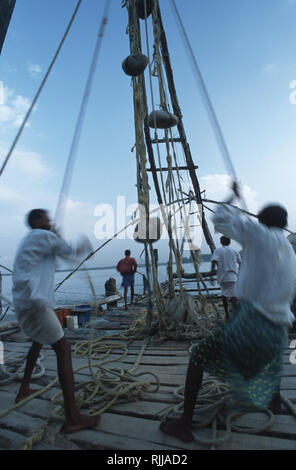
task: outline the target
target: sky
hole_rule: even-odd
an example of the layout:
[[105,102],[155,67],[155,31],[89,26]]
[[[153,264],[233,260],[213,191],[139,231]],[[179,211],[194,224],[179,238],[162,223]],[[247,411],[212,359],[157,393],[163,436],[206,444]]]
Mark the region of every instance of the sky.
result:
[[[296,139],[296,73],[295,42],[296,0],[175,0],[202,74],[233,162],[249,211],[255,213],[267,203],[278,202],[288,209],[290,230],[296,231],[296,209],[294,204]],[[126,8],[121,8],[121,0],[112,0],[69,188],[68,203],[61,229],[66,239],[75,241],[82,232],[88,236],[94,249],[103,243],[102,231],[116,232],[123,222],[128,223],[137,201],[135,152],[131,151],[135,142],[132,87],[130,77],[124,74],[121,63],[129,54]],[[61,52],[9,162],[0,179],[0,209],[2,217],[0,228],[0,263],[11,268],[18,243],[27,232],[25,217],[28,211],[37,207],[48,208],[53,218],[56,211],[70,148],[105,4],[104,0],[84,0]],[[5,157],[53,57],[76,5],[77,0],[17,0],[0,59],[0,164]],[[209,199],[220,201],[228,197],[230,178],[215,138],[170,0],[160,0],[160,4],[183,122],[200,184]],[[127,247],[139,260],[143,246],[128,238],[110,241],[89,263],[93,266],[114,266]],[[167,239],[154,244],[159,250],[160,262],[167,259]],[[113,210],[115,224],[102,225],[104,209]],[[149,92],[149,76],[146,68],[145,75],[149,106],[152,111],[152,101]],[[151,203],[156,202],[153,183],[150,178]],[[149,51],[154,50],[149,19]],[[155,104],[160,102],[154,77]],[[211,212],[205,212],[212,231]],[[143,54],[147,51],[143,28]],[[203,241],[201,250],[206,253],[209,249]],[[218,234],[212,234],[218,244]],[[182,151],[177,156],[182,162]]]

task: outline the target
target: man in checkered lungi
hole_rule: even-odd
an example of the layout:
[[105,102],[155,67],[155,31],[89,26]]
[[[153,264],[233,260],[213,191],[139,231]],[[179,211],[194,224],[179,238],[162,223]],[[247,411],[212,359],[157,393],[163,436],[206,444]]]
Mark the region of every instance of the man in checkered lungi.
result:
[[295,295],[296,283],[296,259],[292,248],[283,231],[287,224],[287,211],[279,205],[268,205],[257,215],[259,223],[241,214],[240,210],[227,205],[240,196],[237,184],[234,182],[232,187],[233,193],[229,201],[217,208],[213,220],[216,231],[236,241],[242,246],[244,253],[236,285],[236,294],[239,300],[238,308],[228,322],[223,326],[215,330],[207,337],[192,347],[190,359],[186,377],[183,415],[178,419],[168,418],[160,424],[160,429],[167,434],[173,435],[185,442],[189,442],[193,439],[192,430],[192,419],[196,400],[202,381],[204,370],[228,382],[231,386],[234,400],[244,409],[265,409],[279,406],[279,390],[282,367],[283,351],[288,344],[288,331],[295,319],[290,307]]

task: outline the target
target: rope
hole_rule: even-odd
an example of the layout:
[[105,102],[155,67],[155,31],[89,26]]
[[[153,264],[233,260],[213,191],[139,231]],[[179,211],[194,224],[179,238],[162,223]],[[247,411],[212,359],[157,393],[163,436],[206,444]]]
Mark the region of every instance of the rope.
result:
[[[25,367],[25,359],[23,354],[19,357],[14,353],[6,357],[5,365],[0,363],[0,384],[2,385],[10,382],[14,380],[22,380],[23,374]],[[41,362],[45,357],[41,354],[38,358],[32,375],[32,379],[40,378],[40,377],[44,376],[45,372],[45,367]],[[16,367],[15,372],[10,372],[7,367]],[[18,367],[19,362],[23,363]],[[13,361],[9,360],[13,357]]]
[[105,27],[107,23],[108,15],[108,11],[110,4],[110,0],[106,0],[103,15],[100,26],[91,64],[85,89],[79,113],[70,150],[59,199],[57,206],[55,218],[55,225],[59,227],[59,220],[62,216],[62,210],[67,196],[70,183],[70,180],[73,169],[74,162],[77,152],[82,129],[83,121],[85,116],[96,69],[99,55],[104,34]]
[[[159,389],[159,379],[155,374],[146,372],[135,374],[139,366],[148,343],[148,338],[144,340],[139,354],[133,366],[128,370],[113,367],[111,368],[106,367],[107,364],[122,360],[128,353],[128,346],[134,339],[142,337],[146,333],[140,323],[136,321],[125,333],[111,335],[96,339],[92,338],[93,333],[92,329],[88,340],[76,343],[74,349],[74,355],[81,358],[87,356],[89,362],[75,369],[74,374],[88,366],[93,380],[77,386],[76,397],[79,408],[87,408],[90,415],[101,414],[115,404],[118,404],[140,399],[144,391],[149,387],[150,383],[136,380],[143,375],[150,375],[156,384],[153,393]],[[229,400],[230,387],[226,384],[209,376],[204,379],[197,399],[195,411],[199,420],[193,419],[194,430],[205,428],[212,424],[213,438],[200,438],[194,431],[193,435],[195,442],[212,448],[229,440],[231,436],[232,431],[253,434],[264,432],[272,426],[274,421],[273,413],[269,410],[264,411],[268,416],[268,420],[259,426],[252,428],[248,428],[234,424],[234,419],[246,413],[241,411],[233,411],[224,416],[223,411]],[[52,416],[60,420],[63,402],[58,400],[62,392],[58,392],[51,399],[53,403],[59,405],[47,420],[45,424],[35,429],[19,449],[30,449],[44,438],[45,431]],[[178,404],[164,408],[154,416],[159,419],[172,413],[180,413],[184,400],[184,386],[179,386],[174,392],[175,397],[180,400]],[[12,411],[47,391],[57,383],[58,379],[56,378],[46,386],[25,399],[0,413],[0,419]],[[222,437],[216,438],[216,428],[218,419],[224,424],[226,429]],[[296,412],[290,401],[281,396],[282,401],[286,404],[296,418]],[[108,357],[116,350],[121,352],[117,359]],[[125,340],[128,344],[113,342],[118,339]],[[203,415],[211,414],[200,419]],[[57,428],[55,434],[59,433]]]
[[[209,117],[216,139],[219,148],[227,170],[230,175],[236,180],[237,180],[236,172],[219,122],[207,89],[193,50],[183,23],[177,7],[175,0],[171,0],[175,14],[183,35],[188,52],[189,56],[190,56],[197,81],[206,109],[208,113]],[[240,198],[245,208],[246,204],[241,194]]]
[[8,268],[5,266],[1,264],[0,263],[0,267],[3,268],[8,271],[8,272],[13,273],[13,269],[12,271],[10,268]]
[[[87,354],[88,363],[75,370],[75,372],[84,368],[88,367],[93,380],[77,385],[76,396],[77,405],[81,408],[88,408],[88,415],[96,415],[101,414],[117,403],[118,404],[140,399],[143,393],[149,387],[150,382],[139,381],[138,378],[144,375],[150,375],[156,383],[153,393],[159,389],[159,381],[156,375],[150,372],[135,373],[140,363],[146,347],[148,343],[148,339],[144,340],[142,347],[133,367],[128,370],[114,367],[110,368],[106,367],[109,362],[113,363],[122,359],[128,354],[128,345],[124,343],[115,343],[109,340],[122,339],[127,339],[129,345],[135,338],[135,328],[131,327],[127,332],[119,335],[117,334],[97,339],[92,339],[92,329],[88,340],[76,343],[74,350],[75,357],[85,357]],[[53,413],[56,418],[61,418],[61,414],[63,402],[58,399],[62,392],[59,392],[52,397],[52,402],[59,405]],[[108,357],[114,350],[123,352],[116,359]]]
[[[79,270],[80,267],[92,257],[97,253],[105,246],[113,240],[121,233],[131,226],[136,224],[142,219],[138,218],[133,220],[132,220],[124,227],[117,232],[111,237],[102,244],[96,249],[87,255],[70,273],[55,287],[55,291],[59,289],[63,283]],[[159,210],[158,208],[155,209],[149,212],[150,215]]]
[[[225,416],[225,407],[233,404],[230,399],[230,389],[228,385],[210,376],[208,376],[203,382],[199,392],[194,411],[193,422],[193,437],[195,442],[202,445],[210,446],[212,448],[231,440],[231,432],[236,432],[250,434],[258,434],[268,430],[273,426],[275,417],[271,410],[267,409],[265,410],[251,409],[247,411],[238,410],[228,411]],[[244,415],[251,411],[267,413],[267,420],[260,425],[248,428],[244,425],[240,426],[234,423],[235,419]],[[180,386],[173,392],[176,398],[181,399],[178,404],[164,408],[156,415],[161,419],[171,414],[180,414],[182,410],[184,401],[184,386]],[[195,431],[199,429],[208,428],[211,424],[213,435],[211,438],[201,438]],[[216,427],[219,420],[225,427],[225,431],[222,437],[216,437]],[[296,412],[290,401],[285,399],[281,396],[282,401],[290,408],[296,418]],[[211,413],[208,417],[209,411]]]
[[35,106],[43,88],[57,59],[59,54],[66,39],[76,16],[80,7],[82,0],[78,0],[75,8],[69,23],[64,34],[56,52],[43,79],[39,88],[27,112],[14,140],[4,161],[0,170],[0,178],[13,152],[29,118]]
[[233,163],[231,158],[219,123],[203,78],[187,34],[180,15],[178,9],[176,5],[175,0],[171,0],[174,10],[176,16],[183,35],[185,40],[186,45],[192,62],[195,73],[202,95],[206,108],[209,114],[210,119],[212,123],[214,132],[225,163],[227,169],[230,174],[236,179],[236,174]]
[[[217,201],[204,198],[203,201],[209,203],[217,204],[219,205],[223,205],[225,204],[230,206],[239,210],[243,213],[252,217],[257,218],[258,218],[258,215],[252,213],[246,210],[229,203],[225,202]],[[286,228],[283,229],[283,230],[291,234],[293,234],[296,233]],[[213,212],[211,209],[207,208],[209,210]]]
[[[157,391],[159,387],[159,380],[155,374],[146,372],[138,374],[135,373],[140,363],[148,342],[149,341],[145,340],[134,366],[129,370],[122,370],[118,368],[109,369],[104,366],[110,362],[116,361],[107,357],[115,350],[122,349],[122,354],[116,360],[120,360],[128,354],[128,349],[126,344],[106,341],[119,339],[127,341],[129,345],[136,338],[143,338],[145,335],[145,328],[139,328],[139,324],[136,321],[125,333],[105,336],[99,339],[91,339],[92,332],[88,341],[82,341],[75,344],[74,353],[75,357],[83,357],[88,355],[88,363],[73,370],[74,374],[88,367],[89,367],[94,380],[77,386],[78,390],[77,396],[78,406],[88,406],[90,414],[101,414],[109,408],[116,402],[121,403],[141,398],[143,391],[149,387],[150,383],[136,380],[136,378],[145,375],[150,375],[156,384],[153,392]],[[58,376],[46,386],[27,397],[21,401],[0,412],[0,419],[20,407],[51,389],[58,381]],[[44,434],[43,429],[45,429],[49,421],[49,418],[43,427],[36,429],[24,444],[25,449],[29,448],[35,443],[40,441]],[[61,417],[60,413],[63,402],[59,402],[58,398],[62,392],[59,392],[52,397],[52,402],[61,405],[52,412],[53,417],[60,419]],[[119,384],[121,379],[124,384]],[[99,362],[93,362],[99,359]]]
[[4,319],[6,316],[10,308],[10,307],[9,305],[6,309],[6,310],[2,316],[1,315],[0,321],[4,320]]

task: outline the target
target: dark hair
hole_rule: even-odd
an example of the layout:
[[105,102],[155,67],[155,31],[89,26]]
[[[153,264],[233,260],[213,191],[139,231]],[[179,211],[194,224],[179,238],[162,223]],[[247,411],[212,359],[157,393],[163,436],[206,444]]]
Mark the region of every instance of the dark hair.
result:
[[27,216],[27,221],[28,225],[32,228],[34,228],[35,224],[36,221],[42,218],[44,214],[47,214],[47,211],[44,209],[32,209]]
[[125,254],[126,256],[130,256],[131,252],[130,250],[125,250]]
[[275,227],[282,228],[286,227],[288,214],[285,208],[284,208],[279,205],[269,205],[261,210],[258,215],[258,218],[259,222],[267,226],[268,227]]
[[220,239],[220,241],[223,246],[227,246],[229,245],[231,241],[228,237],[224,236],[221,236]]

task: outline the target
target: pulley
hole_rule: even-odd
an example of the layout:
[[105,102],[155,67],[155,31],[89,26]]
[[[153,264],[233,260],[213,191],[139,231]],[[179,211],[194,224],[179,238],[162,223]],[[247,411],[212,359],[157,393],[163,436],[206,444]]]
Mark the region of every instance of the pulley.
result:
[[[136,7],[137,13],[140,18],[144,20],[145,18],[145,0],[137,0],[136,3]],[[147,17],[152,13],[153,7],[153,0],[146,0],[146,9]]]

